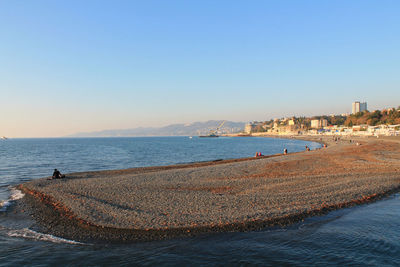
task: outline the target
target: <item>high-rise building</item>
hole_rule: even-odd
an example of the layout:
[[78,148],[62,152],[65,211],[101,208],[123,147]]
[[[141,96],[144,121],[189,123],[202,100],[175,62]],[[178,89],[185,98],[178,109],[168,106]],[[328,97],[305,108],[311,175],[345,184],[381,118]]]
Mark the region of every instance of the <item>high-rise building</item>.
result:
[[352,103],[352,114],[353,114],[360,112],[368,110],[367,109],[367,102],[359,103],[361,102],[357,101]]
[[363,102],[365,103],[360,103],[360,112],[365,111],[367,111],[367,102]]
[[354,114],[358,112],[359,112],[360,108],[360,102],[353,102],[352,105],[352,114]]

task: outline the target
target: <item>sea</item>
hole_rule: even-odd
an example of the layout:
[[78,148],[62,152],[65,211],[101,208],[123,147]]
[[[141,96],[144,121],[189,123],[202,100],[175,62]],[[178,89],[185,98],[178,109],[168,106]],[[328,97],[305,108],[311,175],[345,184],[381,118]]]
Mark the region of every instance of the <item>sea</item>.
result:
[[62,173],[96,170],[119,169],[148,166],[155,166],[247,157],[254,156],[257,151],[265,155],[282,153],[285,148],[290,152],[304,151],[306,145],[313,149],[319,148],[320,144],[301,140],[248,137],[221,137],[217,138],[179,137],[133,137],[131,138],[75,138],[11,139],[0,141],[0,266],[196,266],[200,265],[221,266],[382,266],[400,266],[400,194],[395,194],[377,202],[331,212],[322,216],[311,217],[301,222],[284,227],[272,227],[260,231],[242,232],[212,233],[191,237],[127,244],[99,244],[83,243],[34,231],[32,226],[34,222],[14,211],[12,206],[25,196],[14,187],[21,183],[43,177],[51,176],[54,168],[58,168]]

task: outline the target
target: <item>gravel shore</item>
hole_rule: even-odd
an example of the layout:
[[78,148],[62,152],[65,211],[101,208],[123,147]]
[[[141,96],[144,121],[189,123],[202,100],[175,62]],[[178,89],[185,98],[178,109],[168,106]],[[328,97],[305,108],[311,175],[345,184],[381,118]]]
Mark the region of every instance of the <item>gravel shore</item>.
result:
[[322,213],[335,209],[371,201],[400,190],[400,144],[398,140],[360,139],[356,141],[342,140],[335,143],[330,136],[319,141],[328,143],[328,147],[313,151],[273,156],[263,158],[234,160],[163,167],[138,168],[123,170],[75,173],[67,174],[67,178],[58,180],[37,179],[20,185],[20,189],[28,193],[20,207],[35,217],[42,231],[79,241],[116,242],[157,239],[215,231],[242,231],[260,229],[267,226],[289,224],[313,215]]

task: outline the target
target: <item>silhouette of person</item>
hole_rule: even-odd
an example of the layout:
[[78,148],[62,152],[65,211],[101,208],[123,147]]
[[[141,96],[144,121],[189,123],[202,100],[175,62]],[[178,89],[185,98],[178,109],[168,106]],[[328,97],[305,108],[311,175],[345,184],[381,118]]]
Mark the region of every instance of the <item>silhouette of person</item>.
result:
[[65,175],[62,175],[61,172],[56,169],[55,168],[53,174],[52,179],[60,179],[65,177]]

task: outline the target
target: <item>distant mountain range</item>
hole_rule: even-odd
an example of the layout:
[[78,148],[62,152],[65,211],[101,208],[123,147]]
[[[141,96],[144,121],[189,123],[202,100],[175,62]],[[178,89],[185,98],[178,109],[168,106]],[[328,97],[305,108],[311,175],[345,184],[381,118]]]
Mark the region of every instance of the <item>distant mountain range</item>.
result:
[[[92,132],[85,132],[73,134],[67,137],[123,137],[146,136],[189,136],[204,135],[210,133],[210,131],[214,131],[222,122],[222,120],[211,120],[206,122],[196,122],[188,124],[176,124],[170,125],[163,127],[151,127],[143,128],[143,127],[128,129],[121,129],[107,130]],[[218,131],[219,134],[240,132],[244,129],[245,123],[243,122],[238,122],[226,121],[222,127]]]

